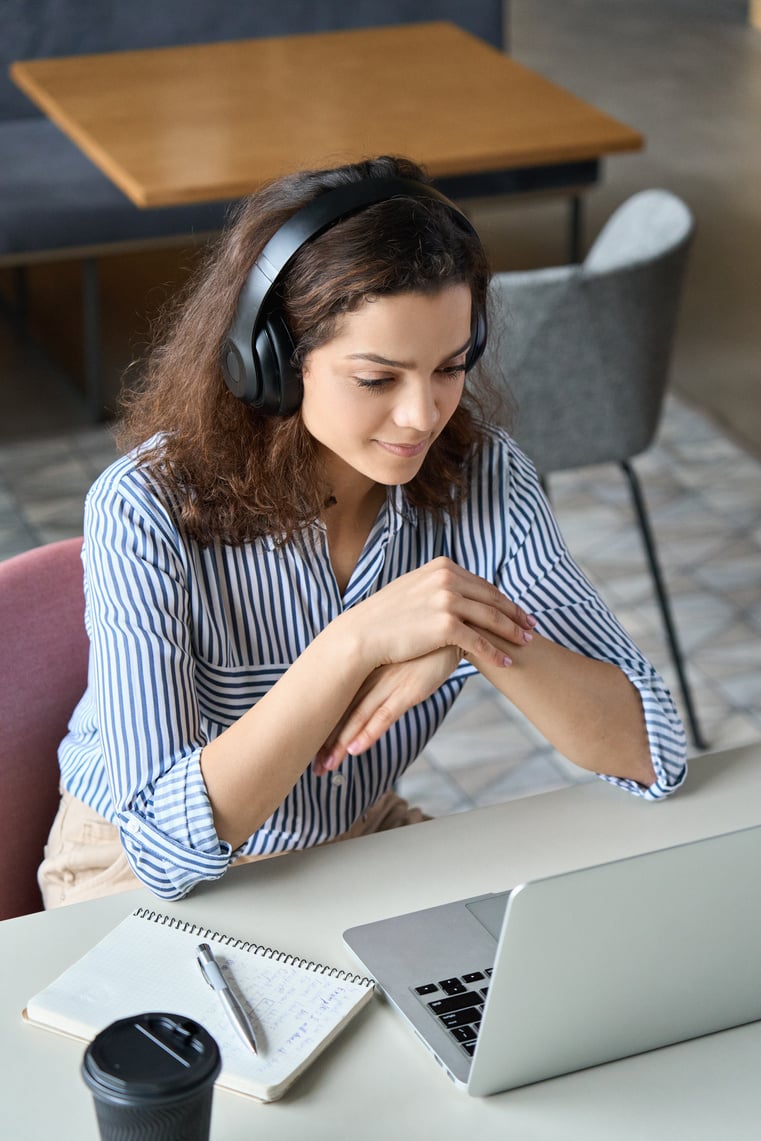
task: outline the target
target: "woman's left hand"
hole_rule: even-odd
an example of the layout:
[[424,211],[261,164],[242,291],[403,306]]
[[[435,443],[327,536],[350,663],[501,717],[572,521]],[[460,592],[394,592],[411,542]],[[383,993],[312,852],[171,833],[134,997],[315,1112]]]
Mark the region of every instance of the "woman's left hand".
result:
[[444,646],[418,658],[379,667],[367,679],[360,689],[345,716],[319,751],[313,765],[315,773],[322,775],[339,767],[347,756],[360,754],[377,742],[406,711],[427,698],[452,674],[463,654],[458,647]]

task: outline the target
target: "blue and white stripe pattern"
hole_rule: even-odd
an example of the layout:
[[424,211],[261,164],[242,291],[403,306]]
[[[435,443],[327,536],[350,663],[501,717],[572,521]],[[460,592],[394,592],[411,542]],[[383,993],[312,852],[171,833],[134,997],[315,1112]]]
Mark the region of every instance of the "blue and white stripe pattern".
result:
[[[605,778],[653,800],[678,787],[685,775],[685,735],[668,691],[568,555],[530,464],[503,431],[493,429],[475,465],[470,496],[457,520],[436,521],[408,506],[401,488],[391,488],[342,599],[332,572],[322,526],[315,525],[282,551],[265,539],[235,548],[218,543],[205,549],[181,535],[166,494],[130,456],[117,461],[95,482],[86,501],[84,554],[87,625],[92,645],[88,689],[76,710],[59,754],[63,783],[69,791],[119,827],[131,867],[157,895],[177,899],[201,880],[221,877],[234,853],[216,834],[199,763],[201,748],[255,704],[331,619],[397,577],[442,554],[493,582],[537,620],[540,633],[585,655],[618,664],[641,694],[657,781],[648,790],[628,781]],[[342,765],[342,781],[314,777],[311,765],[273,816],[235,854],[271,853],[310,846],[343,833],[404,772],[440,725],[473,667],[465,660],[437,692],[403,716],[374,748]]]

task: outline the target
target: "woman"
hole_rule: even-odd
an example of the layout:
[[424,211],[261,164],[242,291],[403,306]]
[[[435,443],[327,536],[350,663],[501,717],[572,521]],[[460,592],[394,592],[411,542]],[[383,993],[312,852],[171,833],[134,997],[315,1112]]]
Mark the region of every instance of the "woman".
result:
[[383,159],[284,178],[242,203],[150,360],[142,387],[128,399],[120,440],[132,450],[97,479],[86,501],[84,557],[91,658],[89,684],[61,747],[62,803],[39,876],[48,907],[145,882],[160,897],[179,898],[201,880],[221,877],[229,864],[422,819],[394,793],[393,786],[441,723],[467,677],[479,671],[571,761],[650,799],[665,796],[684,779],[684,735],[670,695],[566,553],[532,467],[504,432],[488,426],[479,415],[477,362],[485,347],[488,262],[471,224],[407,160]]

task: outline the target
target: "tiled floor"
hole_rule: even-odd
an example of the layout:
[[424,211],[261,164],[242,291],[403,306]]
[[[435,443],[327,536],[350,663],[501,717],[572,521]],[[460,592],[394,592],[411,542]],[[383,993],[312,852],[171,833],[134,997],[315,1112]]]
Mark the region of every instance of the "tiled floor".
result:
[[0,443],[0,558],[5,558],[33,546],[82,533],[83,495],[97,475],[116,457],[117,451],[107,430],[101,427],[84,427],[62,435],[53,435],[30,442],[26,440]]
[[[669,401],[656,445],[636,463],[648,501],[703,730],[712,748],[761,739],[761,465],[721,435],[706,417],[673,398]],[[588,777],[555,753],[488,683],[478,679],[469,682],[445,725],[402,783],[402,791],[434,816],[559,787]],[[623,476],[612,466],[555,476],[550,487],[555,509],[570,547],[640,646],[677,691]],[[27,442],[0,442],[0,559],[38,544],[81,533],[83,496],[95,476],[116,454],[107,428],[81,428]]]

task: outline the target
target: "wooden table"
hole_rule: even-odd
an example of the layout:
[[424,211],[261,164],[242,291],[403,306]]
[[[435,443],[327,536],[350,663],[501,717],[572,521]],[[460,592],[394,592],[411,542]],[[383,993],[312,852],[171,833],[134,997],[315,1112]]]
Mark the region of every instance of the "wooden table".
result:
[[311,166],[324,167],[380,153],[405,154],[424,164],[439,186],[454,197],[544,189],[577,189],[597,180],[601,157],[642,147],[642,135],[555,85],[475,37],[444,21],[399,26],[18,62],[10,68],[13,80],[139,208],[235,198],[286,172]]

